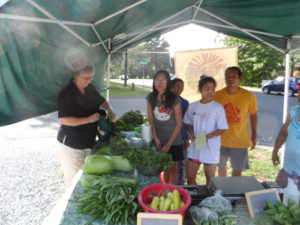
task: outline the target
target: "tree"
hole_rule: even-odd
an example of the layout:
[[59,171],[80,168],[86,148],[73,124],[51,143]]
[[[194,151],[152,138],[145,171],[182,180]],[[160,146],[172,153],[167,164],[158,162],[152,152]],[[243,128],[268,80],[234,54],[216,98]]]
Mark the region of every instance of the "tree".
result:
[[238,61],[239,65],[243,72],[243,79],[242,84],[252,86],[260,86],[262,80],[268,79],[272,79],[284,72],[284,54],[281,53],[265,45],[227,36],[223,41],[226,46],[234,46],[238,47]]
[[124,66],[124,59],[123,54],[122,52],[118,52],[116,53],[111,55],[111,78],[117,78],[121,75],[123,74]]
[[175,70],[171,66],[168,51],[169,45],[166,40],[159,37],[156,37],[148,41],[140,44],[128,50],[128,73],[130,77],[137,77],[142,78],[142,70],[143,66],[138,63],[141,61],[146,61],[149,63],[146,65],[144,65],[144,71],[145,77],[151,77],[156,71],[161,69],[165,69],[172,73]]

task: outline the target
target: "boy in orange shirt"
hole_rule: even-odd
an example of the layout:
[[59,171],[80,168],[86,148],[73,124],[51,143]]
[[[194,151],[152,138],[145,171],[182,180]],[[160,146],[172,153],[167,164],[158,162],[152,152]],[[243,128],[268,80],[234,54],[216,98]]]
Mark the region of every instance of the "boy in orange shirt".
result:
[[[254,94],[244,89],[239,86],[242,79],[242,73],[239,67],[228,67],[225,71],[225,77],[226,87],[216,92],[214,98],[215,101],[223,105],[225,111],[229,129],[221,136],[221,146],[219,168],[218,172],[219,176],[227,176],[226,164],[229,158],[230,160],[233,171],[232,172],[232,176],[241,176],[244,169],[249,169],[248,156],[248,148],[254,149],[256,145],[257,123],[257,107],[256,98]],[[250,138],[248,119],[248,113],[250,116],[251,136]]]

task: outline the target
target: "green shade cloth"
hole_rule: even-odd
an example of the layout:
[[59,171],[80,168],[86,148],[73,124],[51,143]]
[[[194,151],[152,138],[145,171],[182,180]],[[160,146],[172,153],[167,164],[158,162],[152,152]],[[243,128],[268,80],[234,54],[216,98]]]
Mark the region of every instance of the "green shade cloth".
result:
[[51,112],[56,110],[56,100],[58,92],[70,79],[74,64],[87,60],[95,64],[96,72],[93,84],[100,90],[103,86],[104,77],[107,59],[108,40],[112,40],[110,50],[122,50],[189,23],[195,23],[225,34],[258,42],[268,43],[284,53],[287,47],[287,40],[291,38],[291,50],[300,48],[300,39],[295,35],[300,35],[300,2],[296,0],[205,0],[201,1],[193,0],[180,1],[176,0],[108,0],[26,0],[12,0],[0,8],[0,126],[12,123]]

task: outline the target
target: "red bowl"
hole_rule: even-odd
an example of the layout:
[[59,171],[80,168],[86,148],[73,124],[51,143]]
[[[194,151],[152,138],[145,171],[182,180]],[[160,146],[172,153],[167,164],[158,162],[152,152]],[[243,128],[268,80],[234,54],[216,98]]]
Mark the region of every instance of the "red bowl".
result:
[[[138,197],[138,201],[139,203],[142,207],[145,212],[155,213],[174,214],[178,214],[180,213],[184,217],[186,211],[189,207],[191,203],[191,197],[189,193],[183,188],[177,185],[169,184],[163,184],[159,183],[157,184],[153,184],[145,187],[139,192]],[[148,196],[154,191],[155,192],[155,196],[167,190],[174,191],[172,190],[177,189],[182,197],[183,202],[184,200],[185,206],[176,210],[170,211],[161,211],[153,209],[147,206],[147,204],[151,203],[151,202],[153,198]]]

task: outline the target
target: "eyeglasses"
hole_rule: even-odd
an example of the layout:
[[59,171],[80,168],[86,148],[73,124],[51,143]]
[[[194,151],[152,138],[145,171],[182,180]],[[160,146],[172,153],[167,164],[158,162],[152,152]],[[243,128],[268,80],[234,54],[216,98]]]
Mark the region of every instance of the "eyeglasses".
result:
[[159,83],[163,84],[167,83],[167,80],[159,80],[158,79],[154,80],[155,83]]
[[90,76],[92,77],[82,77],[83,80],[88,81],[92,81],[94,78],[94,76]]

